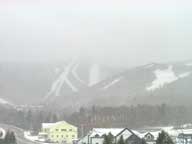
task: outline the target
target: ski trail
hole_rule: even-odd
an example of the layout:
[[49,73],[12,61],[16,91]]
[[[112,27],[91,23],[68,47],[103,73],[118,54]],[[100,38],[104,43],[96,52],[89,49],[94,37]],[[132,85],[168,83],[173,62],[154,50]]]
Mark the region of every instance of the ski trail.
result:
[[76,72],[79,65],[79,63],[77,63],[72,70],[72,73],[75,78],[82,83],[82,84],[87,85],[78,75],[77,72]]
[[52,85],[51,88],[51,89],[48,93],[44,99],[46,99],[53,94],[55,94],[55,96],[59,96],[61,89],[64,83],[65,82],[72,90],[73,91],[75,92],[79,90],[72,84],[72,83],[68,78],[68,76],[76,61],[76,59],[73,59],[66,67],[64,70]]
[[113,81],[104,87],[103,89],[107,89],[111,87],[120,81],[122,78],[120,78],[113,80]]
[[60,82],[56,90],[56,96],[59,96],[59,94],[64,83],[65,81],[66,83],[72,90],[73,91],[75,92],[79,90],[72,84],[72,83],[68,78],[68,76],[76,61],[75,58],[74,61],[73,59],[65,69],[63,73],[61,75],[59,79],[60,79]]

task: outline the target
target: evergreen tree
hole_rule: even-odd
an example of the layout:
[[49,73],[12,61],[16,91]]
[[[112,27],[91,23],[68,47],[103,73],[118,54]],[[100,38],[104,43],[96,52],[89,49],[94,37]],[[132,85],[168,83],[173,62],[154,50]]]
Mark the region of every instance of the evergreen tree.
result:
[[109,144],[113,144],[114,138],[114,137],[110,132],[108,135]]
[[146,139],[141,139],[141,144],[147,144],[145,140]]
[[174,144],[173,140],[171,138],[168,133],[164,132],[166,131],[161,131],[163,132],[159,133],[159,135],[156,141],[156,144]]
[[14,132],[12,132],[8,130],[6,133],[4,140],[3,141],[2,140],[3,144],[17,144],[16,139]]
[[52,117],[52,122],[54,123],[58,121],[58,118],[56,114],[53,114]]
[[6,144],[10,144],[10,132],[9,129],[6,133],[4,140],[4,143]]
[[110,132],[108,135],[104,135],[104,140],[103,144],[113,144],[114,137],[113,136]]
[[120,139],[119,139],[117,144],[125,144],[125,142],[122,135],[121,135]]
[[108,140],[108,136],[106,135],[104,135],[104,139],[103,144],[109,144]]
[[44,121],[46,123],[50,123],[51,122],[51,118],[52,114],[49,112],[46,117]]
[[11,144],[16,144],[16,138],[14,132],[10,132],[10,140]]
[[32,116],[33,118],[32,111],[30,109],[28,112],[27,110],[26,119],[26,129],[32,129]]

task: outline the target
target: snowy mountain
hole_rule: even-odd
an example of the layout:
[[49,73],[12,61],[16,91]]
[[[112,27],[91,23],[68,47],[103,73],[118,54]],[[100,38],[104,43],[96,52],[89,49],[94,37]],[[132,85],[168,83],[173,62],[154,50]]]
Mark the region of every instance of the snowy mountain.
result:
[[191,104],[192,96],[191,97],[192,89],[191,91],[192,77],[192,66],[190,61],[185,62],[169,63],[164,64],[158,63],[153,63],[138,67],[127,70],[100,82],[86,89],[82,90],[75,95],[74,94],[69,96],[72,100],[65,99],[62,97],[58,97],[55,102],[62,105],[65,100],[69,104],[77,106],[82,105],[96,105],[113,106],[126,105],[149,104],[159,104],[166,103],[176,105],[182,105]]
[[16,108],[14,104],[4,99],[0,98],[0,108],[2,109],[6,108],[5,109],[9,108],[8,109],[12,108],[10,109],[15,108]]
[[153,63],[131,69],[112,77],[97,84],[91,88],[87,94],[93,96],[94,100],[90,99],[87,103],[91,104],[108,105],[112,106],[117,105],[124,105],[147,104],[159,104],[163,103],[176,104],[191,104],[192,96],[192,91],[191,87],[192,83],[192,62],[189,61],[185,62],[171,63],[163,64]]
[[191,87],[192,81],[192,61],[169,63],[153,63],[125,70],[121,68],[104,66],[90,61],[80,61],[76,59],[67,62],[49,63],[8,63],[0,64],[0,95],[5,96],[1,99],[11,100],[15,105],[36,104],[46,104],[57,107],[59,106],[66,107],[79,107],[83,105],[106,105],[112,106],[125,105],[148,104],[157,104],[166,103],[179,105],[182,104],[191,104],[192,97],[191,95],[192,91]]
[[3,95],[2,99],[6,99],[11,101],[16,104],[22,105],[26,104],[30,104],[47,103],[54,100],[57,97],[63,97],[67,99],[70,99],[69,95],[73,95],[84,89],[86,89],[99,82],[116,74],[123,69],[109,67],[98,64],[91,61],[85,61],[77,59],[73,59],[66,62],[60,62],[50,63],[46,62],[38,63],[31,63],[33,62],[23,63],[19,62],[15,63],[12,62],[8,63],[0,63],[0,95]]

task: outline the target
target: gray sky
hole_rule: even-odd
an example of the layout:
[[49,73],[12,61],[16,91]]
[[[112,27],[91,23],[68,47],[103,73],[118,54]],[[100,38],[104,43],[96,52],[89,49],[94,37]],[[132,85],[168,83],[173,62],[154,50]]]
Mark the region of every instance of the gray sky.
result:
[[52,61],[59,60],[64,60],[72,56],[92,57],[97,61],[104,63],[127,65],[135,65],[153,62],[179,60],[191,59],[192,53],[192,0],[5,0],[0,1],[0,61],[41,61],[48,60]]

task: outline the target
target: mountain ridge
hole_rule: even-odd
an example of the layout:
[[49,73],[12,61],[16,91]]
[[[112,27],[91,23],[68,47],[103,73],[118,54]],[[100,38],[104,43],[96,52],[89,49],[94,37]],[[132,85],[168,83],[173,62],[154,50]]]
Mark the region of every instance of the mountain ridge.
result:
[[[31,104],[54,105],[64,107],[79,107],[83,105],[89,106],[93,105],[112,106],[128,105],[147,104],[155,104],[168,103],[178,105],[189,104],[192,99],[191,94],[192,91],[190,87],[192,83],[192,61],[187,61],[167,63],[152,63],[127,69],[113,68],[105,66],[101,66],[96,63],[87,62],[82,64],[79,60],[71,60],[73,61],[57,64],[56,66],[55,64],[27,65],[0,66],[1,79],[0,84],[0,93],[6,97],[1,97],[14,102],[16,98],[16,105]],[[28,103],[21,103],[22,98]],[[91,79],[90,73],[93,72],[93,76]],[[12,94],[10,90],[13,90],[14,96]],[[23,93],[23,96],[18,95]],[[171,100],[175,99],[175,101]]]

